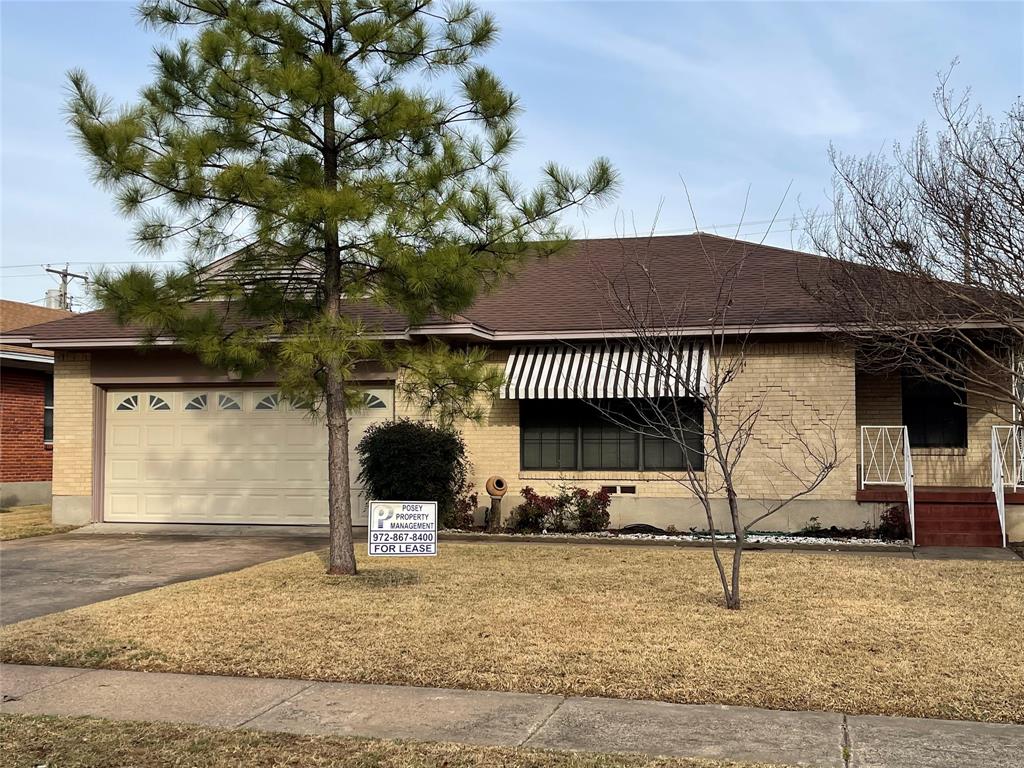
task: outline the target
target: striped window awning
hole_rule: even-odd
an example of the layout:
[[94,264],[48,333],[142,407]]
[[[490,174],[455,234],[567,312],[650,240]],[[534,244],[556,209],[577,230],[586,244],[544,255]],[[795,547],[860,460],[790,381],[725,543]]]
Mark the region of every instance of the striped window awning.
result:
[[505,367],[505,381],[500,395],[506,399],[601,399],[657,397],[698,397],[706,376],[706,350],[702,343],[695,341],[666,345],[663,350],[644,349],[628,344],[557,344],[522,346],[512,350]]

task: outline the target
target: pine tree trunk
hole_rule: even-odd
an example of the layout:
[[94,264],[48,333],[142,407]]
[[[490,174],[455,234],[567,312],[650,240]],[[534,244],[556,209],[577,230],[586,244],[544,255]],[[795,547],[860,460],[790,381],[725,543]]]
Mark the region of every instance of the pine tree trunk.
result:
[[[328,574],[351,575],[356,573],[352,531],[351,504],[351,483],[348,451],[349,427],[345,397],[345,379],[334,363],[327,363],[325,374],[325,384],[328,436],[328,481],[330,540]],[[338,229],[337,221],[329,215],[324,220],[325,308],[328,316],[335,320],[341,317],[343,296]],[[335,106],[333,100],[323,106],[324,133],[323,138],[324,188],[332,192],[337,190],[338,176],[338,154],[335,124]],[[324,7],[324,53],[329,56],[334,52],[334,29],[330,4]]]
[[328,370],[327,375],[326,402],[328,437],[328,467],[330,540],[328,573],[338,575],[354,575],[356,571],[352,531],[351,500],[351,485],[349,473],[349,427],[344,392],[344,381],[336,371]]

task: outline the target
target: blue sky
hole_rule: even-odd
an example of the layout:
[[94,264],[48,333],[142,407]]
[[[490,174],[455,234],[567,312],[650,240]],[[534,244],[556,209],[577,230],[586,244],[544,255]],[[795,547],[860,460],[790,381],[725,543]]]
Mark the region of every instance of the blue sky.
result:
[[[781,201],[782,212],[767,242],[799,246],[800,231],[791,231],[793,215],[825,203],[830,174],[826,154],[830,143],[855,154],[877,151],[911,135],[920,121],[934,117],[932,98],[937,73],[959,57],[952,83],[971,87],[978,102],[996,115],[1024,92],[1024,3],[886,2],[866,3],[692,2],[488,2],[501,27],[500,41],[484,60],[522,100],[522,145],[512,167],[523,182],[535,181],[540,165],[548,159],[581,168],[597,155],[608,155],[622,175],[622,191],[612,206],[569,221],[581,234],[604,236],[651,229],[660,204],[657,232],[686,232],[695,228],[681,179],[687,183],[700,228],[733,235],[742,216],[741,237],[760,240]],[[86,163],[69,137],[62,115],[66,70],[82,66],[102,90],[120,101],[131,99],[150,78],[151,50],[160,38],[137,25],[131,2],[6,2],[0,3],[2,190],[0,297],[35,302],[53,282],[38,265],[70,261],[80,272],[98,264],[143,260],[131,243],[128,224],[119,218],[107,193],[91,184]]]

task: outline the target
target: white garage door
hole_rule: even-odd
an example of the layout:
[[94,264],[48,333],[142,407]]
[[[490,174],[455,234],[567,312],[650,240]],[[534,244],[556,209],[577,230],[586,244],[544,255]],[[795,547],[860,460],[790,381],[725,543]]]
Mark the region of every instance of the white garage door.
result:
[[[104,517],[105,521],[258,524],[327,524],[327,504],[327,431],[323,423],[313,421],[306,410],[292,405],[276,391],[264,388],[192,388],[185,390],[141,390],[107,392],[104,474]],[[350,435],[351,476],[355,487],[359,468],[354,448],[370,423],[394,417],[393,390],[375,387],[364,391],[364,407],[352,413]],[[353,487],[353,523],[366,524],[366,502],[360,488]]]

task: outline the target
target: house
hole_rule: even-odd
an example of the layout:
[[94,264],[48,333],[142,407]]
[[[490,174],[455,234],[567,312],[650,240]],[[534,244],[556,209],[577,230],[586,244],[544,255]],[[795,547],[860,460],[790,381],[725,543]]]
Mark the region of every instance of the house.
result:
[[[51,494],[53,423],[54,414],[53,387],[54,355],[52,351],[25,345],[2,344],[0,348],[0,507],[49,503]],[[69,316],[71,312],[14,301],[0,300],[0,332]]]
[[[970,399],[962,408],[963,393],[904,374],[867,370],[854,348],[835,334],[828,311],[806,288],[824,264],[817,256],[698,233],[686,236],[575,241],[562,255],[525,264],[515,278],[455,318],[436,318],[413,327],[389,310],[354,302],[350,309],[383,340],[439,339],[488,347],[492,363],[506,370],[504,389],[481,423],[462,425],[479,490],[490,475],[503,475],[514,494],[526,484],[546,493],[563,483],[611,490],[613,527],[642,522],[682,529],[707,527],[702,508],[680,484],[683,456],[606,420],[583,399],[637,397],[638,379],[611,379],[594,360],[606,354],[623,363],[630,331],[609,310],[608,286],[621,279],[631,256],[643,250],[648,275],[661,296],[681,308],[664,333],[689,339],[678,386],[669,392],[700,424],[704,415],[697,394],[705,363],[721,269],[743,262],[732,285],[728,322],[716,331],[746,340],[745,362],[730,385],[737,399],[763,399],[766,412],[746,448],[739,486],[745,502],[779,499],[795,491],[779,462],[794,457],[793,432],[806,428],[811,414],[834,425],[836,447],[844,460],[819,486],[758,526],[763,530],[799,530],[809,522],[850,527],[875,522],[884,506],[910,501],[918,544],[999,545],[1024,538],[1019,429],[1007,409]],[[276,392],[273,370],[244,381],[206,368],[166,338],[144,348],[139,329],[120,326],[107,314],[96,312],[32,326],[4,338],[56,353],[54,520],[63,521],[314,524],[326,522],[326,430]],[[419,415],[395,394],[395,373],[367,365],[358,374],[366,405],[352,416],[352,445],[373,421]],[[1002,484],[993,487],[993,449],[998,441]],[[356,525],[365,520],[365,498],[354,488]]]

